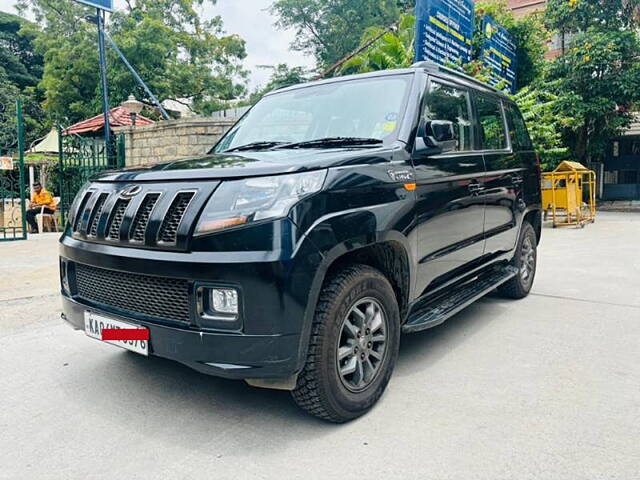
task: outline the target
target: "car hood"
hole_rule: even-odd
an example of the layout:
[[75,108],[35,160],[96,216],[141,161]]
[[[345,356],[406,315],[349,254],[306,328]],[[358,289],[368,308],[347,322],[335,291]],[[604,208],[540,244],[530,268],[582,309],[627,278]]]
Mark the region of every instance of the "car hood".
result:
[[177,181],[204,179],[217,179],[238,178],[300,172],[340,166],[382,163],[390,160],[394,152],[403,147],[399,145],[392,147],[313,149],[294,149],[248,152],[240,152],[216,154],[209,154],[197,157],[115,171],[106,171],[92,180],[103,182]]

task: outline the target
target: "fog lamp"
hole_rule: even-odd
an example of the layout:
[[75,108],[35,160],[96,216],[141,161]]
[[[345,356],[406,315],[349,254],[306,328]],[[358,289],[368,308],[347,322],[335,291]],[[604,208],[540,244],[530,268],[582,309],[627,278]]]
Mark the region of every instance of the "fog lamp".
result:
[[210,293],[210,305],[215,312],[220,313],[238,315],[238,294],[237,290],[229,288],[211,288]]

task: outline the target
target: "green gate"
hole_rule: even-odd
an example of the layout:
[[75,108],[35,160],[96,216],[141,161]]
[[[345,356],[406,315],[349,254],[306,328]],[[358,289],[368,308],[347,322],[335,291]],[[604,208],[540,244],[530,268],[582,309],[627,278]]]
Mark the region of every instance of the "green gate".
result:
[[16,128],[0,131],[0,242],[16,240],[23,240],[27,238],[26,219],[26,199],[24,157],[24,128],[21,99],[17,99],[15,113],[0,102],[0,125],[9,125],[15,122]]
[[71,204],[84,183],[99,172],[123,167],[125,163],[124,154],[124,135],[114,136],[116,145],[107,150],[104,137],[85,137],[77,135],[64,135],[64,130],[59,127],[59,155],[60,209],[62,218],[65,224]]

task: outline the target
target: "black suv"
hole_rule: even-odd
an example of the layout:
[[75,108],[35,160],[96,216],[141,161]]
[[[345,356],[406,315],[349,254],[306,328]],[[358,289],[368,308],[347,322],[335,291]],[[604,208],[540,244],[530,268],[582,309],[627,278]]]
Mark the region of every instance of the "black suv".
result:
[[206,156],[104,174],[88,183],[77,196],[60,246],[63,319],[88,335],[143,354],[173,359],[206,374],[248,381],[253,386],[291,390],[295,401],[310,413],[330,421],[343,422],[363,414],[379,399],[390,379],[397,358],[401,334],[434,327],[495,288],[510,298],[524,298],[532,288],[541,229],[540,167],[522,117],[514,102],[499,92],[463,74],[429,63],[417,63],[413,68],[337,78],[279,90],[262,98]]

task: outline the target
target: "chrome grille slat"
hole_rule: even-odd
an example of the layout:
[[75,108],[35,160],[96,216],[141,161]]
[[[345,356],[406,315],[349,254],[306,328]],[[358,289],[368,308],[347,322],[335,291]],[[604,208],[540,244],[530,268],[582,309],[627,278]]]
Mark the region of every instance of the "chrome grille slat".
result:
[[133,232],[130,241],[144,243],[146,230],[148,225],[151,214],[160,197],[160,193],[151,193],[146,196],[138,210],[134,219],[132,229]]
[[82,223],[82,220],[86,211],[87,204],[91,197],[95,192],[93,191],[86,192],[75,213],[75,216],[73,228],[73,232],[78,232]]
[[89,228],[88,235],[93,237],[97,236],[97,231],[100,218],[101,217],[104,205],[108,197],[108,193],[101,193],[97,200],[92,212],[91,216],[89,220]]
[[107,228],[108,233],[107,235],[107,239],[114,240],[119,240],[120,236],[120,228],[122,224],[126,210],[129,204],[130,204],[130,200],[118,199],[112,211],[110,223]]
[[195,195],[195,192],[181,192],[176,195],[163,220],[158,237],[159,242],[171,244],[175,244],[177,240],[177,233],[181,222],[191,201]]
[[136,316],[142,316],[177,322],[188,323],[190,319],[189,284],[187,280],[153,276],[112,270],[81,264],[75,264],[75,271],[77,294],[78,299],[105,306]]

